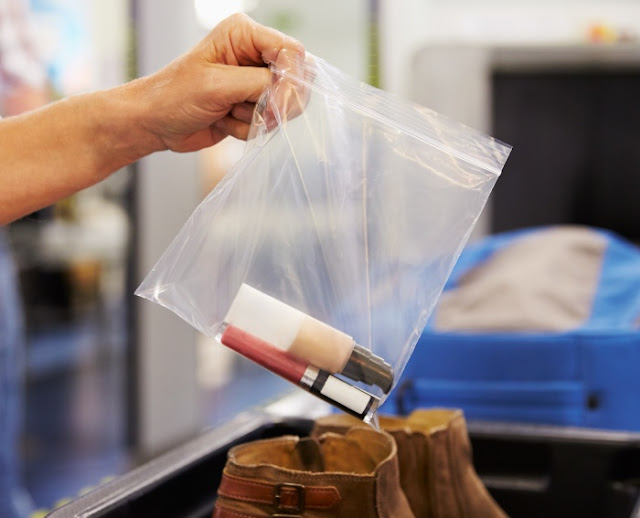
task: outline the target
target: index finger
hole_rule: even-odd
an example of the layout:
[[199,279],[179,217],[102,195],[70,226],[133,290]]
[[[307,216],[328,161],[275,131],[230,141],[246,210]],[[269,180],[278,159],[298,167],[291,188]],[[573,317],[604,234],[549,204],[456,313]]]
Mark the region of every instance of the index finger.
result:
[[221,22],[213,31],[212,37],[214,46],[225,60],[225,64],[255,66],[273,64],[286,67],[290,66],[297,66],[304,61],[305,51],[303,45],[296,40],[272,28],[261,25],[244,14],[235,14]]

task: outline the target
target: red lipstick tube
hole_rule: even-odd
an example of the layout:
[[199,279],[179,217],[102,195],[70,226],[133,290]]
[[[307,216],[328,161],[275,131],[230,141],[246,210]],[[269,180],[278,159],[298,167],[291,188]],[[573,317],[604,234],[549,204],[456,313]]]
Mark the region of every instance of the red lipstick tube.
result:
[[219,342],[242,355],[327,402],[358,418],[368,422],[377,408],[379,401],[377,397],[347,383],[328,372],[306,363],[292,356],[286,352],[234,326],[227,324],[222,326],[217,336]]

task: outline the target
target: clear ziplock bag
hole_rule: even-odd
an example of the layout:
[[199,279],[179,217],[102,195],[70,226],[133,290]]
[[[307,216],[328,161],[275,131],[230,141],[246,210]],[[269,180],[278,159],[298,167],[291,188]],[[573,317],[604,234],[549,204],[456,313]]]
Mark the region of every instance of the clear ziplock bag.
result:
[[354,80],[315,57],[297,68],[272,68],[272,82],[258,104],[243,157],[194,212],[135,293],[172,310],[197,329],[341,409],[368,421],[391,391],[410,356],[424,326],[510,152],[510,147],[434,112]]

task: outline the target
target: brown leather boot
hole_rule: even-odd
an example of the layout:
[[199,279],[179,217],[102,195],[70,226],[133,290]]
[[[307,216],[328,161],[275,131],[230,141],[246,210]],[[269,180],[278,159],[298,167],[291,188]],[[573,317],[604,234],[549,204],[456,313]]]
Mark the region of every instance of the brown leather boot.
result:
[[[397,443],[401,485],[416,518],[507,518],[507,516],[489,494],[473,467],[471,447],[463,414],[460,410],[440,409],[416,410],[408,418],[380,416],[380,426],[392,435]],[[361,421],[345,414],[336,414],[317,419],[311,436],[322,436],[325,432],[343,433],[352,427],[368,426]]]
[[252,442],[237,446],[230,450],[219,489],[213,518],[294,517],[323,518],[415,518],[399,483],[396,445],[391,435],[368,428],[357,428],[338,434],[328,433],[316,438],[301,438],[289,436]]

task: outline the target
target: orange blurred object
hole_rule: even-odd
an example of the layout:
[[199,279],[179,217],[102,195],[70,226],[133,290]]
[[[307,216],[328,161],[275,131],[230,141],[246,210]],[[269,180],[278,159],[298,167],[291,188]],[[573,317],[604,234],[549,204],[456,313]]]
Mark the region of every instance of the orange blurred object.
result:
[[592,43],[612,43],[617,41],[618,39],[616,30],[612,27],[606,24],[602,23],[594,23],[589,26],[587,34],[588,41]]

